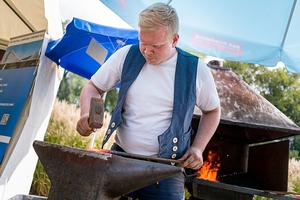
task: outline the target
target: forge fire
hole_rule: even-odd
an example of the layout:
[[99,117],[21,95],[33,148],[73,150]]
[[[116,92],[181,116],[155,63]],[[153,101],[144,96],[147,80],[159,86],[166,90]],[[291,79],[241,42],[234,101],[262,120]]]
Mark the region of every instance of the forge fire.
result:
[[207,159],[204,161],[203,166],[196,172],[200,174],[201,175],[196,178],[212,181],[215,182],[219,182],[219,180],[217,178],[218,172],[220,168],[221,163],[220,161],[220,157],[216,152],[210,151],[208,153]]

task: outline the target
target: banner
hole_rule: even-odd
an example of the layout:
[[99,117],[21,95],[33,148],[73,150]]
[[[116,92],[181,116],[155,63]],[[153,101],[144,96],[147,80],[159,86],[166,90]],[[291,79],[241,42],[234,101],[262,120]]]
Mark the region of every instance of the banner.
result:
[[40,31],[34,33],[20,36],[11,39],[0,64],[0,161],[1,163],[7,147],[13,134],[24,105],[29,94],[33,89],[34,82],[36,75],[41,53],[43,43],[45,35],[45,31]]

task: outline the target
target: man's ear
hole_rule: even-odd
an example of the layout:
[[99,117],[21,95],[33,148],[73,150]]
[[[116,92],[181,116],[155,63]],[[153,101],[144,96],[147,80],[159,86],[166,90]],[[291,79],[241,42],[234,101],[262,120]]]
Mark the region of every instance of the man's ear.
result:
[[174,47],[175,47],[179,39],[179,35],[177,34],[175,34],[173,38],[172,45]]

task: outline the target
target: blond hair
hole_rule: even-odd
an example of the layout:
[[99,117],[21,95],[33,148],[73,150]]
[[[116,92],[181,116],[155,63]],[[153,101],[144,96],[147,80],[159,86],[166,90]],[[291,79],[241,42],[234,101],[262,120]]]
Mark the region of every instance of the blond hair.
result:
[[173,36],[173,35],[178,33],[179,27],[179,20],[175,9],[169,5],[164,3],[156,3],[146,8],[140,13],[138,25],[141,30],[149,32],[154,31],[158,29],[163,26],[167,27],[167,31],[168,35]]

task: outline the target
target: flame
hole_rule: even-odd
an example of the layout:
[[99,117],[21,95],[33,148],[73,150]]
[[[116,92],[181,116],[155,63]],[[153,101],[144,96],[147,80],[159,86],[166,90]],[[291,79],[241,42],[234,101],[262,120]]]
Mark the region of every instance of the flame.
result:
[[200,174],[201,175],[196,178],[212,181],[215,182],[219,182],[217,178],[218,171],[220,167],[220,157],[215,153],[212,152],[214,151],[209,151],[208,153],[207,160],[204,161],[203,166],[196,172]]

